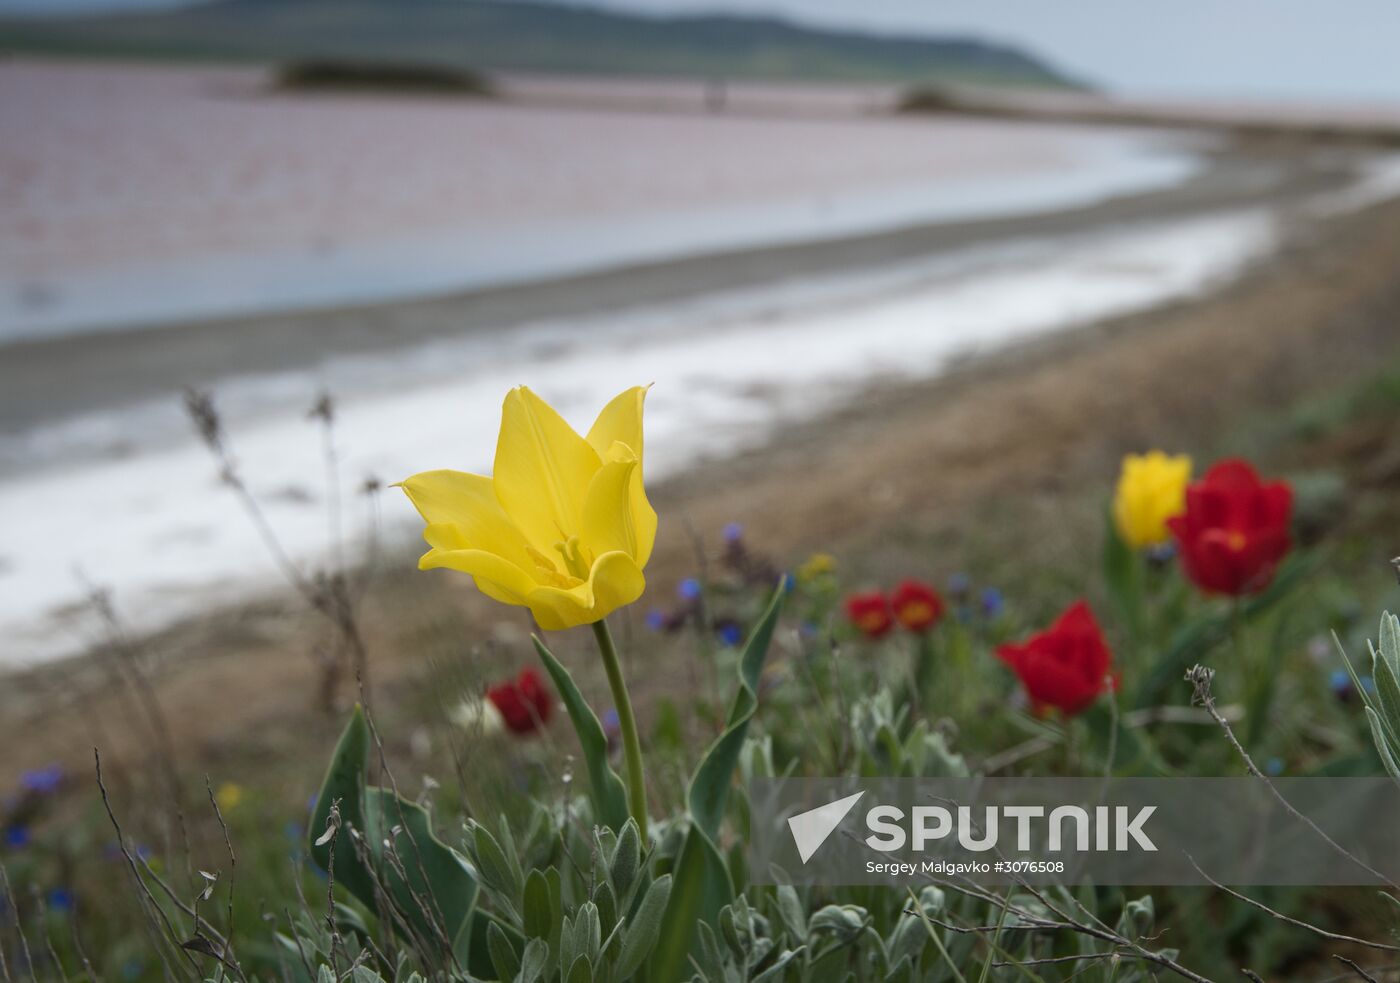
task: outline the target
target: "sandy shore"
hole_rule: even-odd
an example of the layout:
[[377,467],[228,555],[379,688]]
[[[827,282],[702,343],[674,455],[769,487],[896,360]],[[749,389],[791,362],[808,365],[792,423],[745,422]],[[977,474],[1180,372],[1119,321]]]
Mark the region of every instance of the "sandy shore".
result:
[[[874,389],[850,409],[786,431],[765,451],[705,464],[656,488],[654,499],[664,521],[649,575],[650,599],[666,599],[678,578],[694,568],[689,529],[712,533],[728,521],[745,521],[755,542],[787,563],[818,547],[854,558],[854,570],[900,569],[936,543],[956,557],[970,520],[991,498],[1013,496],[1036,514],[1054,515],[1059,491],[1087,478],[1107,481],[1119,453],[1151,444],[1192,447],[1217,439],[1222,421],[1275,408],[1374,366],[1400,349],[1400,203],[1392,203],[1300,228],[1287,250],[1210,297],[1097,324],[973,363],[941,379]],[[286,597],[211,615],[163,633],[141,649],[180,746],[193,756],[216,755],[231,742],[272,747],[302,730],[315,699],[314,653],[327,639],[316,618]],[[483,603],[464,578],[417,573],[406,546],[377,578],[363,609],[380,697],[390,701],[435,658],[472,649],[489,639],[500,660],[517,661],[529,626],[523,614]],[[109,652],[12,677],[0,713],[7,771],[50,758],[81,765],[95,739],[123,754],[141,737],[135,728],[96,730],[130,712]],[[774,255],[774,264],[901,248],[950,233],[928,229],[895,237]],[[669,667],[641,662],[635,668],[644,686],[668,686]],[[407,321],[426,330],[451,307],[432,303]],[[678,283],[675,268],[648,272],[654,290]],[[567,659],[584,641],[565,634],[556,643]],[[1167,202],[1110,205],[1120,210],[1169,207]],[[1305,183],[1331,180],[1326,171],[1292,176]],[[597,292],[622,289],[603,280]]]

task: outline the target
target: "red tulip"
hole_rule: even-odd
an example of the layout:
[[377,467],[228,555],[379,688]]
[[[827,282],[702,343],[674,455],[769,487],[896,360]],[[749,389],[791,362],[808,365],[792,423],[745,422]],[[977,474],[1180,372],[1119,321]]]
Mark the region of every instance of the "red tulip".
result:
[[933,588],[922,582],[912,579],[906,579],[899,584],[890,596],[889,601],[895,618],[904,629],[913,632],[922,632],[932,627],[942,618],[944,611],[943,600]]
[[889,603],[879,590],[849,595],[845,602],[846,613],[851,622],[865,635],[870,638],[879,638],[887,634],[894,626],[894,619]]
[[1112,657],[1090,608],[1081,600],[1068,607],[1051,627],[1019,643],[1002,644],[997,651],[997,656],[1017,673],[1037,713],[1053,707],[1068,715],[1074,715],[1086,709],[1112,684],[1109,679]]
[[1200,480],[1187,485],[1185,513],[1168,520],[1167,525],[1179,546],[1185,572],[1196,585],[1206,592],[1235,596],[1262,591],[1272,580],[1278,565],[1290,547],[1289,527],[1292,509],[1292,490],[1286,482],[1261,482],[1253,468],[1243,460],[1233,459],[1217,463]]
[[535,731],[548,721],[552,707],[551,695],[537,672],[527,667],[515,680],[509,680],[488,688],[485,696],[499,711],[507,729],[518,734],[528,734]]

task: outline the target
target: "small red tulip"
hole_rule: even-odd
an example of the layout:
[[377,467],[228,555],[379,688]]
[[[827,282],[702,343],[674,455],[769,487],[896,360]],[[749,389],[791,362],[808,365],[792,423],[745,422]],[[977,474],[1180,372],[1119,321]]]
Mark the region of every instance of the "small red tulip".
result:
[[486,697],[499,711],[507,729],[518,734],[533,733],[548,721],[552,708],[551,696],[543,681],[534,669],[526,668],[515,678],[490,687],[486,692]]
[[1031,636],[1023,642],[1003,644],[997,650],[997,656],[1017,673],[1037,713],[1053,707],[1068,715],[1074,715],[1086,709],[1108,688],[1112,657],[1092,612],[1085,602],[1079,601],[1068,607],[1049,629]]
[[1233,459],[1217,463],[1199,480],[1187,486],[1185,512],[1166,522],[1180,549],[1183,566],[1188,577],[1205,592],[1233,596],[1255,593],[1267,587],[1291,544],[1289,528],[1292,510],[1292,490],[1286,482],[1261,482],[1255,470],[1243,460]]
[[894,627],[895,621],[889,603],[879,590],[861,593],[851,594],[846,598],[845,607],[848,618],[863,634],[872,639],[884,636]]
[[942,599],[934,589],[925,583],[912,579],[906,579],[899,584],[890,596],[890,604],[895,618],[904,629],[913,632],[923,632],[933,627],[943,616],[945,607]]

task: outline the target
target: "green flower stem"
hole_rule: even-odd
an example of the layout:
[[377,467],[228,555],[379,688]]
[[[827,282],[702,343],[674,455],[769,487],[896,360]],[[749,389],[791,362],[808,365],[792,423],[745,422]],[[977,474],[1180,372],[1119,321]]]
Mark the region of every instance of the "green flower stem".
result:
[[916,704],[924,713],[928,712],[927,703],[933,690],[936,659],[931,630],[918,633],[916,640],[914,680],[916,692]]
[[648,829],[646,796],[640,744],[635,718],[614,642],[606,621],[601,619],[592,625],[607,674],[618,716],[626,764],[629,807],[632,817],[636,822],[643,842],[645,843]]

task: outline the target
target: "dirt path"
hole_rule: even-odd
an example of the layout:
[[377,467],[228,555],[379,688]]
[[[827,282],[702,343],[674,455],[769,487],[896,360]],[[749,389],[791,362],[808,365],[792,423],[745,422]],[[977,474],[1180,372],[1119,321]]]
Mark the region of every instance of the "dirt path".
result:
[[[717,531],[726,521],[743,521],[763,546],[788,563],[817,548],[859,555],[874,566],[898,555],[910,532],[953,539],[987,495],[1015,493],[1032,503],[1049,490],[1092,474],[1110,478],[1120,453],[1150,445],[1197,446],[1243,415],[1270,411],[1376,365],[1400,349],[1400,201],[1313,227],[1279,256],[1215,296],[1097,325],[978,362],[940,380],[875,390],[842,413],[791,429],[766,451],[705,465],[654,490],[663,526],[648,577],[652,597],[664,599],[693,565],[686,527]],[[287,601],[272,601],[179,627],[150,642],[145,651],[180,754],[204,766],[235,749],[270,754],[334,728],[334,722],[306,712],[315,701],[316,675],[309,653],[326,640],[315,619]],[[379,696],[390,705],[434,658],[500,642],[507,660],[517,655],[529,624],[519,612],[484,603],[463,577],[421,574],[402,562],[385,571],[364,607]],[[133,699],[116,684],[111,658],[50,667],[13,679],[0,706],[0,742],[7,748],[0,783],[22,768],[55,759],[86,768],[94,741],[121,753],[143,737]],[[633,667],[643,685],[672,687],[675,667],[650,663]],[[556,643],[566,660],[588,640],[565,632]]]

